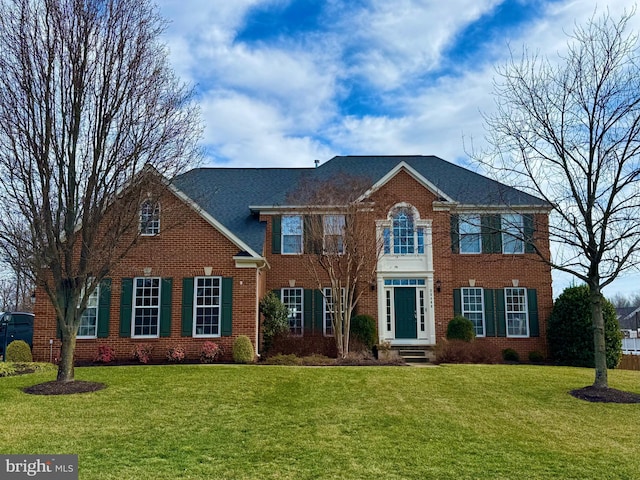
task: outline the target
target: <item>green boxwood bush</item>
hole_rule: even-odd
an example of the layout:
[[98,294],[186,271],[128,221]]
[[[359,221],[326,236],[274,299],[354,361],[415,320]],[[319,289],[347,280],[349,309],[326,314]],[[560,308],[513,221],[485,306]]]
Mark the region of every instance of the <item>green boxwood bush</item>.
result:
[[[548,324],[547,334],[550,353],[553,358],[558,364],[581,367],[595,368],[594,351],[594,339],[590,300],[590,292],[587,285],[566,288],[555,302]],[[622,338],[615,310],[612,304],[603,297],[602,302],[602,307],[605,330],[606,360],[607,368],[616,368],[622,356]]]
[[241,335],[236,338],[233,344],[232,351],[232,357],[235,363],[241,363],[246,364],[254,362],[255,356],[254,349],[250,339],[246,335]]
[[544,356],[541,352],[537,351],[530,351],[528,355],[529,361],[530,363],[535,364],[540,364],[544,362]]
[[468,342],[472,341],[475,337],[475,331],[473,323],[468,319],[457,314],[448,324],[447,329],[446,338],[450,340],[462,340]]
[[31,350],[29,346],[25,341],[21,340],[14,340],[7,346],[6,351],[6,360],[10,362],[33,362],[32,354]]
[[372,316],[364,314],[358,315],[351,318],[350,331],[350,338],[360,343],[369,350],[371,350],[377,341],[376,323]]
[[511,348],[507,348],[502,351],[502,356],[504,361],[509,362],[519,362],[520,358],[518,352]]

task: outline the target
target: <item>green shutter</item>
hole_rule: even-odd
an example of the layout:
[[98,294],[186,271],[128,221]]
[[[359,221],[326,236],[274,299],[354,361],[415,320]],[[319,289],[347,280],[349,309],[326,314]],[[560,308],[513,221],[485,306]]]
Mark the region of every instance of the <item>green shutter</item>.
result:
[[459,215],[452,214],[450,218],[450,229],[451,245],[452,253],[459,253]]
[[312,333],[313,329],[313,298],[314,290],[310,289],[304,289],[303,300],[303,328],[305,333]]
[[502,249],[501,240],[501,216],[499,215],[481,215],[481,227],[482,249],[482,253],[501,253]]
[[537,293],[536,289],[527,289],[528,315],[529,313],[529,335],[532,337],[539,337],[539,321],[538,308]]
[[185,337],[192,336],[193,328],[193,309],[194,287],[194,278],[183,278],[182,286],[181,329],[181,336]]
[[160,329],[159,333],[160,337],[171,337],[171,321],[172,299],[172,278],[163,278],[161,281],[161,298],[160,321]]
[[485,332],[485,336],[490,337],[496,337],[496,319],[494,303],[494,290],[490,289],[484,289],[484,310]]
[[462,315],[462,306],[461,289],[454,289],[453,292],[454,315],[455,316]]
[[304,253],[310,253],[318,255],[323,253],[323,238],[318,238],[322,231],[321,226],[322,218],[320,215],[305,215],[303,218],[303,229]]
[[109,335],[110,311],[111,303],[111,278],[105,278],[100,283],[99,289],[98,312],[97,338],[107,338]]
[[314,292],[314,325],[315,331],[322,335],[323,332],[324,303],[324,297],[321,290],[316,289]]
[[317,252],[314,247],[312,223],[313,219],[310,215],[304,215],[303,220],[303,252],[308,254],[312,253],[316,254]]
[[131,337],[131,322],[132,310],[133,288],[133,278],[122,278],[121,283],[120,313],[120,320],[119,333],[120,337]]
[[281,215],[276,215],[272,217],[272,254],[281,254]]
[[525,253],[535,253],[535,248],[533,244],[534,234],[535,229],[534,224],[534,219],[533,215],[528,214],[523,216],[524,237],[525,243]]
[[495,307],[496,314],[497,332],[497,337],[506,337],[506,311],[505,304],[504,289],[494,289]]
[[221,334],[223,336],[232,336],[232,318],[233,296],[233,277],[224,277],[222,280],[222,311]]

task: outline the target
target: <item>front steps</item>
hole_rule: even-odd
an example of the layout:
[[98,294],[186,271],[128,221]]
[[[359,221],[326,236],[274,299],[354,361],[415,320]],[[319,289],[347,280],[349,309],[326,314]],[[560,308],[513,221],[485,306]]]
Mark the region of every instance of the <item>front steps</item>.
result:
[[393,345],[390,350],[394,351],[408,363],[429,363],[435,360],[435,353],[432,346],[417,346],[413,345],[411,346]]

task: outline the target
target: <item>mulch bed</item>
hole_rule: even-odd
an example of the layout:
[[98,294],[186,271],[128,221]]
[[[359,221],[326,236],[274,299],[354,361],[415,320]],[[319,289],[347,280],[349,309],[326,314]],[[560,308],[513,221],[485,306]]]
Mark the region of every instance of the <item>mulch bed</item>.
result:
[[23,391],[28,394],[41,395],[64,395],[93,392],[106,388],[106,385],[102,383],[76,380],[75,381],[67,382],[51,381],[24,388]]
[[583,388],[570,391],[569,393],[576,398],[591,402],[614,403],[628,404],[633,403],[640,403],[640,394],[618,390],[611,388],[599,388],[592,386],[588,386]]

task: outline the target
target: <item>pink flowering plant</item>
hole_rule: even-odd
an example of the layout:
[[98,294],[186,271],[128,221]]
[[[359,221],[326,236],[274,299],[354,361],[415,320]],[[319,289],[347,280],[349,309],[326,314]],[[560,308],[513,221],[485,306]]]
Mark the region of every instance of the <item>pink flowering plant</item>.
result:
[[94,362],[99,363],[109,363],[115,360],[115,350],[111,346],[107,345],[99,345],[97,353],[94,358]]
[[210,341],[206,341],[203,345],[200,352],[200,359],[201,363],[212,363],[216,361],[220,357],[224,354],[224,350],[222,346],[214,342]]
[[153,348],[150,344],[144,344],[140,343],[135,345],[133,352],[133,358],[141,363],[146,364],[149,362],[150,358]]
[[186,358],[186,351],[184,347],[180,345],[176,345],[168,349],[166,357],[168,361],[174,363],[178,363],[183,362]]

